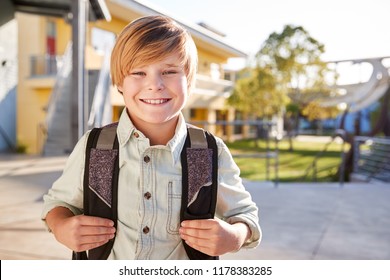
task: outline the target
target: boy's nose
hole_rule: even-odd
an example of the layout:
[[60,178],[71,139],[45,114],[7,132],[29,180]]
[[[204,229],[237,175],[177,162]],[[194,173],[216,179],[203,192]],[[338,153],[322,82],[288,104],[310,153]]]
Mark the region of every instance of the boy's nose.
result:
[[155,77],[150,77],[149,81],[148,82],[148,89],[152,91],[159,91],[163,90],[164,86],[164,83],[162,77],[158,76],[153,76]]

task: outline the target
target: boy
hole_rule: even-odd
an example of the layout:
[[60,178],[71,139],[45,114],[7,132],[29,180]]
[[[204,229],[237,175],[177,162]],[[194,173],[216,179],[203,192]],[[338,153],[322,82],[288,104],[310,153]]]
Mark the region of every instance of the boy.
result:
[[180,225],[181,187],[181,170],[180,153],[185,141],[187,132],[186,125],[181,112],[194,85],[197,62],[197,53],[195,45],[187,31],[169,18],[161,16],[148,16],[136,20],[126,26],[119,36],[112,52],[111,63],[111,76],[113,83],[123,96],[126,107],[121,115],[117,129],[119,145],[118,218],[116,231],[111,220],[98,217],[81,215],[83,206],[83,179],[86,141],[89,131],[80,139],[70,156],[62,176],[54,183],[52,188],[44,198],[45,203],[42,217],[59,242],[76,252],[89,250],[106,243],[115,236],[115,241],[109,259],[189,259],[182,243],[182,239],[190,246],[208,255],[215,256],[238,250],[242,247],[255,247],[260,241],[261,234],[258,222],[258,209],[244,189],[239,174],[239,170],[225,144],[217,137],[218,153],[218,193],[215,219],[183,221]]

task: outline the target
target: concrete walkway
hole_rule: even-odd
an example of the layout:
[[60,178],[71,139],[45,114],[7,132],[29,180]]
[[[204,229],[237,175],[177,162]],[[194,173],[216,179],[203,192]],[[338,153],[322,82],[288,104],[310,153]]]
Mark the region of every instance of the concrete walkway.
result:
[[[257,248],[223,256],[222,259],[249,259],[294,260],[326,259],[330,260],[359,259],[390,260],[390,186],[383,184],[346,184],[341,187],[337,184],[281,184],[277,187],[270,183],[258,182],[244,182],[260,209],[260,222],[263,232],[262,244]],[[55,240],[54,236],[47,232],[40,218],[42,203],[42,195],[47,192],[54,180],[60,175],[66,159],[65,157],[48,158],[6,155],[0,155],[0,259],[22,260],[45,259],[70,259],[71,252]]]

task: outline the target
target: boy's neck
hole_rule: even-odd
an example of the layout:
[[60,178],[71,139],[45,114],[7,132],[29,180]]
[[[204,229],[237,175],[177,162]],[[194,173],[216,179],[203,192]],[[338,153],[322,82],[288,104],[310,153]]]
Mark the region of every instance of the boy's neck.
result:
[[174,136],[177,124],[179,118],[178,117],[176,118],[171,120],[163,123],[158,124],[144,123],[133,123],[137,129],[143,133],[149,140],[151,146],[158,145],[166,145],[173,137]]

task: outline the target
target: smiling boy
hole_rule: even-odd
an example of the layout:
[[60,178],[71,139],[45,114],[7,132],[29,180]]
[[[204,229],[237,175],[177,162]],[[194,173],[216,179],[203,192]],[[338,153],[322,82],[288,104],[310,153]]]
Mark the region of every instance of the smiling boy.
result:
[[126,26],[119,36],[113,50],[111,60],[111,76],[113,83],[123,96],[126,107],[121,115],[116,132],[119,143],[118,215],[116,230],[113,221],[103,218],[83,215],[83,180],[86,144],[89,131],[80,139],[69,158],[63,173],[44,197],[45,202],[42,217],[59,242],[76,252],[89,250],[104,244],[115,237],[115,241],[108,259],[188,259],[182,240],[192,247],[211,256],[218,256],[238,250],[242,247],[255,247],[260,243],[261,233],[258,221],[258,209],[245,189],[239,176],[239,170],[226,146],[221,139],[217,138],[218,154],[218,191],[215,218],[203,220],[187,220],[180,223],[180,214],[182,187],[180,154],[187,136],[187,126],[181,112],[195,83],[195,76],[197,64],[197,53],[195,45],[189,33],[174,21],[164,16],[147,16],[136,20]]

